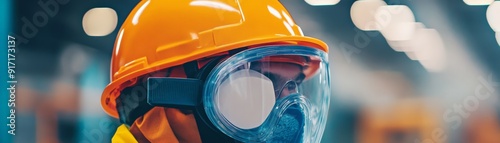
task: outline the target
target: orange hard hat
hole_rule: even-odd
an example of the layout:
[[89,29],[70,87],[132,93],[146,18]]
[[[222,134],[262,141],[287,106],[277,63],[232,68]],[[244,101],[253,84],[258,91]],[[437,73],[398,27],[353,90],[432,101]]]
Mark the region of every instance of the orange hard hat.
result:
[[165,0],[142,0],[132,11],[123,24],[118,33],[113,51],[110,73],[111,82],[102,93],[101,103],[105,111],[113,117],[118,118],[115,99],[120,95],[120,90],[134,82],[139,77],[160,70],[212,55],[244,47],[248,47],[270,43],[284,42],[290,44],[307,46],[329,52],[326,44],[320,40],[304,36],[299,26],[295,24],[288,12],[277,0],[263,0],[259,1],[251,0],[177,0],[173,1]]

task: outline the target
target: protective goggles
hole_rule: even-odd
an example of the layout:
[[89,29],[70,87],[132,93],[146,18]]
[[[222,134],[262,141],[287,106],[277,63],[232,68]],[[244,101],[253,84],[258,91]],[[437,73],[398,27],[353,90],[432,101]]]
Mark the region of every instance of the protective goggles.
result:
[[[270,46],[248,49],[231,56],[220,63],[209,66],[186,79],[165,77],[148,79],[147,90],[147,103],[152,106],[159,106],[173,108],[193,109],[200,134],[203,142],[229,141],[227,137],[242,142],[319,142],[325,127],[331,91],[330,92],[329,70],[327,56],[325,52],[313,48],[292,45],[294,46]],[[211,72],[204,73],[204,69]]]

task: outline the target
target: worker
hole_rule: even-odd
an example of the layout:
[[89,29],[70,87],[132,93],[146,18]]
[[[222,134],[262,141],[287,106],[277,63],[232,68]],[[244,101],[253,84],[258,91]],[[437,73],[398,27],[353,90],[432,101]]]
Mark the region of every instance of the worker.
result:
[[122,125],[118,127],[111,142],[128,143],[160,143],[184,142],[189,143],[210,142],[320,142],[325,128],[330,96],[330,83],[328,59],[328,46],[320,40],[304,36],[300,28],[293,20],[288,12],[278,0],[142,0],[132,11],[118,32],[111,61],[111,82],[102,93],[101,103],[105,112],[121,121]]

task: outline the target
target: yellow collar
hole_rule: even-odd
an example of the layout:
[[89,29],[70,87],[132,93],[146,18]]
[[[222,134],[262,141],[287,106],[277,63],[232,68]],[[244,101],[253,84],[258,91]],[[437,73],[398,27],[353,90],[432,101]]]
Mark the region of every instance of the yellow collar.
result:
[[112,139],[112,143],[138,143],[138,142],[131,133],[126,125],[122,124],[117,129]]

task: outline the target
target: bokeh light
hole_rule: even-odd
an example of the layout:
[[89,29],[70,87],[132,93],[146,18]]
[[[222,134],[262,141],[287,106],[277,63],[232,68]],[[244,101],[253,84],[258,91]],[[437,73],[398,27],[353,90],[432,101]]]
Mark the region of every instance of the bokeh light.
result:
[[413,13],[409,7],[402,5],[391,5],[387,6],[382,6],[377,9],[375,16],[376,21],[381,25],[381,32],[388,41],[396,41],[409,40],[413,34],[415,30],[415,23],[414,25],[415,19]]
[[491,4],[494,0],[464,0],[464,1],[467,5],[476,6],[483,5],[487,5]]
[[350,13],[351,14],[351,18],[355,26],[360,29],[366,31],[371,31],[378,30],[380,29],[380,25],[376,22],[375,17],[375,13],[379,7],[388,5],[383,1],[379,0],[360,0],[362,1],[357,1],[352,5]]
[[314,6],[329,5],[334,5],[340,2],[340,0],[304,0],[309,4]]
[[446,63],[446,54],[444,46],[444,44],[440,35],[435,29],[417,29],[416,40],[413,43],[415,48],[414,52],[415,52],[416,59],[430,72],[439,72],[443,70],[444,70]]
[[[411,39],[399,41],[391,41],[389,40],[387,41],[390,47],[396,51],[401,52],[413,52],[413,47],[411,47],[411,43],[414,38],[415,32],[413,32],[413,35],[411,35]],[[417,23],[412,23],[414,24],[413,28],[415,29],[411,31],[414,31],[415,31],[419,29],[424,29],[426,28],[424,24],[419,22],[415,22]]]
[[117,14],[114,9],[108,8],[93,8],[86,12],[83,18],[82,23],[83,28],[86,34],[90,36],[105,36],[113,32],[117,25]]
[[496,35],[496,39],[500,47],[500,32],[497,32]]
[[488,22],[492,29],[497,32],[500,32],[500,1],[494,1],[488,8],[486,14]]

